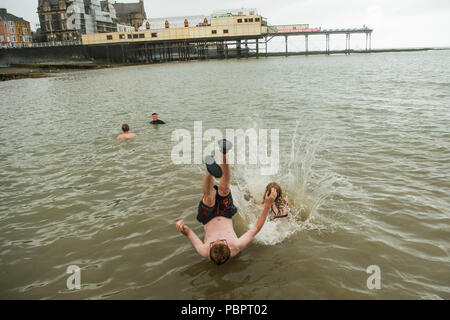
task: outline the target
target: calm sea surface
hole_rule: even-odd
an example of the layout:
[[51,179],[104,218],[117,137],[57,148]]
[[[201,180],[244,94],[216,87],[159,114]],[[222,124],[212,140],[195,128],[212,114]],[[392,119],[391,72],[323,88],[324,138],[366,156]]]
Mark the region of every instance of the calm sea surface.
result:
[[[0,144],[0,298],[51,299],[419,299],[450,299],[450,51],[297,57],[162,64],[65,73],[46,79],[27,79],[0,83],[2,125]],[[233,221],[239,236],[256,220],[260,211],[249,198],[261,199],[265,184],[273,180],[281,183],[293,206],[292,221],[282,226],[269,222],[245,251],[224,266],[217,267],[199,257],[187,239],[176,231],[175,222],[182,218],[202,239],[205,231],[195,219],[204,169],[201,164],[175,165],[171,162],[172,132],[178,128],[194,132],[194,121],[202,121],[203,129],[279,129],[280,168],[274,176],[262,176],[260,171],[245,165],[233,165],[232,191],[240,211]],[[81,267],[81,289],[73,291],[67,289],[67,269],[71,264]],[[366,269],[374,264],[381,270],[381,290],[368,290]],[[115,138],[124,122],[139,136],[134,141],[116,142]],[[148,124],[152,112],[158,112],[167,125],[156,128]]]

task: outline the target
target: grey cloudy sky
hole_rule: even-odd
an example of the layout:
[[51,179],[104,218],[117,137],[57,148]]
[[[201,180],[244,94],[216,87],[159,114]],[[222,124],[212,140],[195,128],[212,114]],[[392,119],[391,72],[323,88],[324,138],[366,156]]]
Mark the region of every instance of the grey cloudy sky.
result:
[[[280,24],[309,23],[311,27],[334,28],[357,27],[367,25],[373,28],[372,48],[439,46],[450,46],[450,0],[277,0],[232,0],[222,1],[214,0],[176,1],[166,0],[145,0],[145,6],[148,17],[179,16],[201,14],[210,14],[213,10],[241,8],[257,8],[260,14],[268,18],[269,24]],[[38,19],[36,11],[38,0],[0,0],[0,7],[6,7],[10,13],[20,16],[31,22],[34,30]],[[139,0],[123,0],[118,2],[136,2]]]

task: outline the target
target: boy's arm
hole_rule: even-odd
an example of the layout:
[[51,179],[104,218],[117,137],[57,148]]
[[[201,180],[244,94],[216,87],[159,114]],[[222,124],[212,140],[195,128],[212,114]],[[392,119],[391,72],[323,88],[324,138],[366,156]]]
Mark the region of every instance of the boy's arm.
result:
[[189,239],[196,250],[200,255],[206,258],[210,257],[209,256],[208,248],[188,226],[184,225],[184,222],[185,221],[181,220],[177,222],[176,226],[178,231],[179,231],[183,234]]
[[277,195],[276,189],[272,188],[272,190],[266,194],[264,208],[262,213],[257,221],[253,227],[241,236],[238,240],[238,247],[239,251],[243,250],[259,232],[262,228],[266,220],[267,214],[271,207],[273,202]]

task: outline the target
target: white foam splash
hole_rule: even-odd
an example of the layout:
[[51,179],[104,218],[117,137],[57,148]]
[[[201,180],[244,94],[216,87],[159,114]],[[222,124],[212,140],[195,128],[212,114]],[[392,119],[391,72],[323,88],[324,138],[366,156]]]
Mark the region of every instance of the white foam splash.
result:
[[329,219],[319,219],[318,210],[338,189],[338,185],[345,184],[346,179],[327,169],[319,169],[314,166],[317,160],[316,156],[321,143],[321,136],[312,134],[307,129],[304,135],[299,138],[296,128],[292,138],[288,162],[282,167],[278,175],[269,177],[260,175],[258,168],[247,166],[235,166],[233,175],[235,182],[232,188],[233,198],[239,210],[240,222],[244,229],[250,228],[256,222],[262,211],[263,195],[267,184],[273,181],[277,182],[282,186],[284,194],[288,196],[291,206],[291,214],[289,220],[275,221],[266,221],[263,228],[255,238],[256,242],[266,245],[275,245],[303,230],[328,230]]

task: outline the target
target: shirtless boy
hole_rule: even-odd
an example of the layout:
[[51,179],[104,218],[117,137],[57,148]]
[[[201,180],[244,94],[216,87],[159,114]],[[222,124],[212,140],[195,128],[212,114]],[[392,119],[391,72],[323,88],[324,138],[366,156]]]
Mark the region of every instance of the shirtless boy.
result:
[[[223,264],[236,255],[245,248],[261,229],[265,222],[267,214],[271,208],[273,203],[277,196],[277,192],[274,188],[266,193],[263,212],[254,226],[240,237],[238,238],[233,228],[232,217],[236,214],[237,209],[234,205],[230,189],[231,171],[231,166],[227,162],[226,152],[232,149],[232,144],[225,139],[218,142],[222,153],[222,164],[218,165],[212,156],[205,157],[207,169],[203,182],[203,198],[199,205],[198,210],[197,220],[204,225],[205,237],[203,243],[198,237],[189,227],[185,225],[183,220],[178,221],[176,224],[177,229],[189,239],[196,250],[200,255],[212,261],[217,265]],[[214,186],[214,181],[213,176],[220,179],[218,186]]]
[[136,137],[136,134],[128,132],[130,131],[129,125],[127,124],[123,124],[122,127],[122,131],[125,132],[117,137],[118,140],[127,139],[132,139]]

